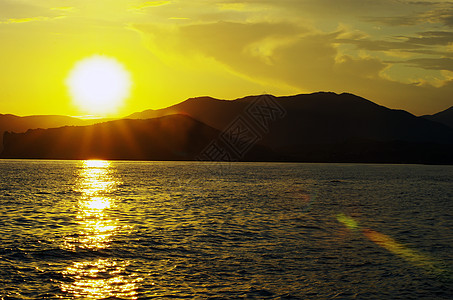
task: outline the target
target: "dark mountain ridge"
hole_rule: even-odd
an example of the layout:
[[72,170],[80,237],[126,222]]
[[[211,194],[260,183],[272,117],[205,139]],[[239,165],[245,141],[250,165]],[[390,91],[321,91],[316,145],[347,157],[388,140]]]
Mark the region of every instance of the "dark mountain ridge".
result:
[[[209,97],[192,98],[167,108],[158,110],[149,110],[131,115],[126,119],[89,126],[60,128],[44,130],[30,130],[23,134],[5,133],[5,148],[1,156],[7,158],[42,158],[83,159],[92,158],[148,160],[193,160],[203,156],[208,160],[243,160],[321,162],[427,163],[438,164],[453,164],[453,129],[444,124],[421,117],[417,117],[405,111],[386,108],[361,97],[346,93],[340,94],[320,92],[316,93],[281,97],[269,95],[251,96],[234,100],[220,100]],[[217,156],[204,155],[209,144]]]
[[96,123],[104,121],[102,120],[84,120],[72,117],[56,115],[38,115],[22,117],[9,114],[0,114],[0,153],[3,148],[3,133],[7,131],[18,132],[24,132],[30,129],[45,128],[52,128],[64,126],[77,126],[90,125]]
[[327,94],[319,93],[308,96],[302,95],[291,97],[283,97],[278,99],[287,112],[286,117],[277,121],[271,129],[267,141],[272,144],[280,146],[288,146],[293,143],[291,137],[298,136],[298,142],[303,144],[344,142],[353,139],[365,139],[383,142],[397,141],[443,143],[453,143],[453,131],[443,125],[430,122],[415,116],[405,111],[386,108],[363,98],[349,94]]
[[[121,119],[88,126],[67,126],[58,128],[29,130],[24,133],[4,133],[4,140],[5,148],[2,153],[1,158],[55,159],[75,159],[79,160],[90,159],[131,160],[195,160],[209,143],[219,136],[219,131],[186,115],[170,115],[158,118],[142,120]],[[260,149],[258,145],[249,153],[260,156],[259,151],[266,153],[266,149]]]
[[453,106],[451,107],[438,113],[431,115],[427,115],[423,116],[423,118],[440,123],[448,126],[453,129]]
[[[446,126],[413,115],[405,111],[386,108],[361,97],[346,93],[338,94],[327,92],[280,97],[266,95],[280,105],[285,113],[285,117],[277,120],[270,125],[268,134],[263,139],[264,144],[271,147],[285,147],[292,144],[341,142],[352,139],[367,139],[379,141],[395,141],[453,143],[453,131]],[[231,101],[214,99],[209,97],[192,98],[168,108],[157,110],[150,110],[130,115],[129,118],[151,118],[175,113],[187,115],[219,130],[224,130],[235,118],[246,113],[246,109],[263,96],[251,96]]]
[[1,155],[5,158],[32,158],[65,159],[108,159],[153,160],[170,160],[193,159],[200,152],[207,142],[217,135],[218,131],[204,124],[189,117],[180,115],[171,115],[166,117],[144,120],[135,120],[125,119],[97,124],[89,126],[67,126],[58,128],[29,130],[24,133],[5,133],[4,138],[5,149]]

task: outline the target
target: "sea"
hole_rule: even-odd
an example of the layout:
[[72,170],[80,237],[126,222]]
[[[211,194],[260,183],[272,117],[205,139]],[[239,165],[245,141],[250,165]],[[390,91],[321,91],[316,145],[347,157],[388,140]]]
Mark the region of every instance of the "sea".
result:
[[0,299],[453,299],[453,166],[414,165],[192,162],[148,162],[104,161],[0,160]]

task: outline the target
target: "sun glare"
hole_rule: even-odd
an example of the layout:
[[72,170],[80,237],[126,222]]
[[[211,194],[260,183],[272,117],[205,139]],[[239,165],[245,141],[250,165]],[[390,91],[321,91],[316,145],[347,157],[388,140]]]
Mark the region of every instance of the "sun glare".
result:
[[84,59],[76,63],[66,80],[70,95],[75,103],[82,112],[103,116],[116,112],[119,108],[129,96],[132,83],[130,74],[121,63],[114,58],[101,55],[95,55]]

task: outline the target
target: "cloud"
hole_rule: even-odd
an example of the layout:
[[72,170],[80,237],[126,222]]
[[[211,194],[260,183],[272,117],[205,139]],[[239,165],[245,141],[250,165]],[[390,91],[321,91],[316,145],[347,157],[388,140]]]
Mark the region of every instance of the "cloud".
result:
[[[390,16],[371,16],[363,18],[364,20],[377,23],[382,25],[397,26],[412,26],[424,24],[441,24],[449,27],[453,26],[453,2],[449,1],[435,1],[431,2],[427,1],[418,1],[420,2],[409,1],[407,4],[407,8],[411,7],[411,10],[401,11],[402,14]],[[411,13],[407,13],[407,11],[411,11]]]
[[451,51],[448,47],[453,44],[453,32],[447,31],[426,31],[422,32],[414,33],[414,35],[401,36],[393,36],[386,39],[372,39],[364,35],[353,37],[342,37],[342,35],[336,39],[336,42],[343,45],[353,45],[358,50],[372,51],[378,53],[389,53],[396,52],[400,54],[422,55],[447,56],[453,55]]
[[412,26],[416,25],[420,23],[420,19],[418,16],[410,15],[401,15],[399,16],[393,16],[389,17],[389,16],[368,17],[364,17],[363,20],[370,22],[376,23],[381,25],[396,26]]
[[37,16],[35,15],[41,16],[46,15],[49,9],[44,9],[32,3],[26,3],[21,1],[5,0],[0,0],[0,20],[5,19],[23,19],[27,18],[31,16]]
[[[129,34],[123,28],[130,28],[139,33],[152,53],[168,64],[173,64],[175,70],[186,67],[210,70],[204,73],[223,72],[264,85],[269,83],[281,86],[290,86],[303,92],[325,90],[353,92],[368,97],[401,104],[405,101],[422,101],[420,97],[430,98],[428,91],[440,99],[448,99],[442,96],[452,89],[451,78],[438,77],[444,82],[440,89],[427,84],[415,87],[407,82],[420,82],[450,69],[453,56],[453,34],[450,30],[453,25],[453,1],[360,0],[247,0],[225,0],[109,1],[107,7],[89,0],[65,1],[65,7],[57,0],[0,0],[0,24],[11,24],[35,22],[47,22],[69,15],[79,16],[60,27],[67,32],[106,32],[107,27],[110,35]],[[10,26],[11,30],[28,31],[24,26]]]
[[[302,91],[331,91],[356,93],[392,107],[403,107],[409,103],[421,111],[424,101],[430,97],[438,97],[438,110],[452,103],[449,94],[453,92],[453,81],[440,77],[442,84],[431,84],[423,78],[415,78],[412,82],[417,84],[399,82],[393,79],[386,73],[388,69],[397,64],[411,65],[415,67],[439,70],[452,70],[441,66],[444,62],[451,64],[451,60],[426,60],[384,61],[377,56],[362,54],[358,55],[342,54],[339,47],[343,43],[353,44],[363,49],[380,51],[392,49],[401,49],[411,51],[416,51],[425,47],[424,43],[411,41],[407,38],[379,46],[382,41],[368,40],[359,34],[347,34],[343,31],[324,32],[285,22],[217,22],[192,25],[183,25],[170,29],[150,24],[134,25],[134,29],[140,32],[147,40],[147,44],[153,53],[165,61],[177,59],[180,64],[183,60],[188,65],[205,60],[206,64],[215,62],[231,72],[262,84],[277,82],[294,87]],[[448,34],[427,32],[419,38],[443,37],[448,39]],[[203,68],[203,63],[197,64],[197,68]],[[351,38],[357,37],[359,42]],[[349,36],[351,39],[340,38]]]
[[418,45],[411,44],[403,41],[374,40],[369,38],[347,39],[349,38],[339,38],[334,41],[340,44],[349,44],[353,45],[358,49],[362,50],[375,51],[380,51],[401,50],[412,50],[422,48]]
[[41,3],[22,1],[0,0],[0,24],[13,24],[35,22],[49,21],[54,20],[61,19],[66,17],[66,13],[73,9],[73,7],[54,7],[42,6]]
[[409,66],[417,67],[429,70],[438,70],[453,71],[453,59],[451,58],[420,58],[416,59],[412,59],[404,61],[402,62],[411,65]]
[[453,26],[453,3],[447,3],[442,5],[437,9],[435,9],[419,15],[420,22],[440,23],[450,27]]
[[429,46],[438,45],[445,46],[443,45],[448,45],[453,42],[453,32],[449,31],[424,31],[426,32],[422,32],[418,33],[418,36],[413,36],[407,37],[406,43],[411,44]]
[[53,17],[37,16],[39,17],[23,18],[19,18],[17,19],[11,18],[4,21],[0,21],[0,24],[15,24],[22,23],[35,22],[44,21],[55,20],[65,18],[65,16],[61,16]]
[[232,3],[219,3],[217,4],[220,9],[223,10],[233,10],[242,11],[245,9],[246,5],[245,3],[238,2],[234,2]]
[[297,10],[297,11],[308,10],[311,12],[323,12],[329,14],[337,12],[352,14],[374,11],[382,11],[391,9],[395,7],[399,7],[403,6],[398,1],[390,0],[382,0],[378,1],[372,0],[342,0],[340,5],[339,0],[306,0],[302,1],[288,0],[281,0],[277,1],[271,0],[250,0],[246,1],[228,0],[218,1],[225,4],[237,4],[260,5],[265,5],[275,7],[285,8],[292,11]]
[[70,6],[66,7],[52,7],[51,10],[62,11],[66,12],[68,11],[72,11],[76,8],[75,7],[71,7]]
[[152,7],[156,7],[166,5],[171,3],[171,1],[147,1],[149,2],[144,2],[134,6],[132,6],[128,9],[130,10],[141,10]]
[[304,90],[309,89],[319,89],[340,88],[340,82],[345,81],[345,74],[355,80],[361,77],[365,79],[378,78],[381,71],[385,68],[386,64],[374,58],[353,58],[349,56],[343,56],[337,60],[338,52],[335,45],[335,40],[339,33],[320,33],[289,23],[245,23],[219,22],[206,24],[180,26],[178,30],[171,33],[162,31],[156,27],[148,25],[138,25],[135,29],[154,36],[151,42],[154,53],[158,52],[161,45],[167,45],[165,49],[160,49],[162,56],[167,57],[171,52],[179,56],[181,52],[189,60],[188,55],[201,56],[212,59],[225,66],[234,72],[255,80],[267,80],[283,82]]

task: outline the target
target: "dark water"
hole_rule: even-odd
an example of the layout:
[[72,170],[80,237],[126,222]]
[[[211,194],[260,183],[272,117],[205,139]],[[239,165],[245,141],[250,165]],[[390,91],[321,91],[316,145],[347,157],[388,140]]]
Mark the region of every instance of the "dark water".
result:
[[451,299],[453,294],[453,168],[446,166],[298,164],[251,163],[226,164],[193,162],[0,161],[0,299],[165,299],[169,298],[224,299],[240,298],[263,299]]

